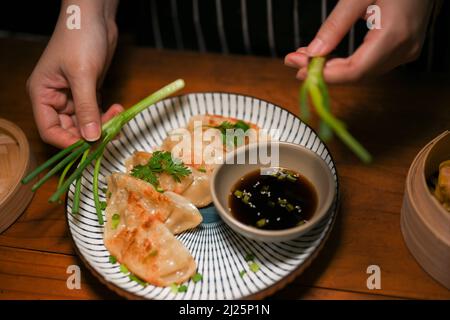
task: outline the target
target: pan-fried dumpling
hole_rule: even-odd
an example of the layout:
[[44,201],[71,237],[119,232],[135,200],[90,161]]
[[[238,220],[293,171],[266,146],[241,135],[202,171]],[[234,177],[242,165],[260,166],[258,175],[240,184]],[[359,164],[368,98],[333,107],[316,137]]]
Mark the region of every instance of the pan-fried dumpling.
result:
[[126,265],[130,271],[149,283],[159,286],[167,286],[173,283],[181,283],[187,280],[195,273],[196,265],[194,260],[187,249],[172,235],[196,226],[201,222],[202,218],[197,209],[186,199],[172,192],[160,193],[154,190],[153,186],[143,181],[122,173],[115,173],[110,176],[108,183],[108,188],[111,193],[106,210],[106,223],[104,231],[104,244],[111,254],[116,257],[118,261]]
[[206,172],[196,169],[192,169],[192,173],[191,175],[193,180],[190,186],[184,191],[183,190],[182,196],[188,199],[198,207],[200,208],[208,205],[212,202],[212,198],[210,190],[210,185],[211,173],[207,171]]
[[[181,194],[191,185],[193,181],[193,177],[191,175],[181,178],[179,182],[175,180],[170,174],[164,173],[157,173],[159,185],[163,190],[172,191],[176,193]],[[127,173],[131,173],[131,171],[135,166],[140,165],[146,165],[152,156],[152,153],[141,151],[136,151],[132,156],[125,161],[125,165]],[[192,202],[196,205],[192,200]]]
[[[188,280],[196,271],[196,264],[190,253],[179,240],[178,241],[165,225],[153,216],[144,213],[135,206],[120,214],[120,219],[124,221],[114,230],[111,222],[111,217],[108,217],[108,222],[105,228],[105,237],[104,242],[111,255],[115,256],[119,262],[125,265],[134,274],[149,283],[158,286],[168,286],[174,283],[181,283]],[[131,227],[127,225],[129,219],[132,223],[141,222],[135,227]]]
[[[199,208],[204,207],[210,204],[212,200],[209,188],[209,184],[210,178],[213,168],[202,168],[200,172],[199,169],[186,165],[191,170],[192,174],[181,178],[179,182],[174,180],[173,177],[165,173],[158,173],[159,185],[163,190],[170,191],[181,195],[187,199],[194,205]],[[125,165],[128,173],[130,173],[133,168],[138,165],[146,165],[153,154],[141,151],[136,151],[130,158],[126,160]]]
[[[194,131],[200,129],[204,135],[206,130],[219,126],[225,122],[233,124],[239,121],[238,119],[214,115],[198,115],[191,117],[185,128],[179,128],[169,133],[168,137],[162,143],[158,150],[171,152],[174,156],[179,158],[192,172],[189,176],[181,178],[179,182],[175,181],[170,175],[164,173],[158,174],[160,187],[164,190],[172,191],[185,197],[196,206],[200,208],[209,205],[212,201],[210,190],[210,178],[216,166],[223,161],[225,154],[233,150],[224,146],[222,134],[220,130],[212,130],[210,140],[205,138],[199,142],[194,140]],[[133,154],[126,162],[127,173],[129,172],[137,165],[146,165],[153,154],[140,151]],[[190,147],[183,151],[181,156],[174,151],[183,135],[188,135],[188,138],[191,143]],[[248,123],[249,127],[259,133],[259,129],[256,125]],[[196,158],[197,153],[201,155],[199,163]],[[209,159],[203,159],[203,155],[207,155]],[[250,143],[246,137],[245,144]],[[204,151],[208,148],[208,153]],[[265,139],[269,140],[268,135]],[[214,140],[219,143],[213,143]]]
[[177,234],[194,227],[198,225],[202,222],[202,217],[195,205],[190,202],[187,198],[171,191],[167,191],[163,194],[172,200],[173,205],[171,213],[165,221],[165,224],[173,234]]
[[[176,234],[199,225],[202,221],[202,216],[196,207],[186,199],[182,197],[177,197],[169,192],[161,193],[155,190],[152,185],[144,181],[122,173],[114,173],[109,177],[108,184],[108,189],[111,194],[108,200],[106,211],[107,217],[110,212],[111,214],[125,212],[131,208],[140,210],[155,217],[162,222],[166,223],[172,233]],[[128,226],[135,227],[141,223],[139,219],[135,224],[131,219],[131,215],[127,222]]]

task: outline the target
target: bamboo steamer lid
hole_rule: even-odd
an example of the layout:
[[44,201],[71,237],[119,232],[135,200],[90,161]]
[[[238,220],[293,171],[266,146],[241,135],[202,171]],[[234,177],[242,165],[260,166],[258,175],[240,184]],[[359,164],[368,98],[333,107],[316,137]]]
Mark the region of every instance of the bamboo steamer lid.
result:
[[433,278],[450,290],[450,214],[434,196],[427,183],[427,179],[439,170],[439,164],[444,161],[450,159],[450,131],[446,131],[432,141],[421,150],[414,160],[407,175],[403,204],[401,214],[401,227],[404,239],[407,246],[412,254],[425,271],[429,273]]
[[35,167],[35,160],[30,150],[30,146],[24,133],[18,126],[11,122],[0,118],[0,233],[9,227],[20,215],[25,209],[33,197],[33,193],[29,185],[23,185],[20,181],[25,175]]

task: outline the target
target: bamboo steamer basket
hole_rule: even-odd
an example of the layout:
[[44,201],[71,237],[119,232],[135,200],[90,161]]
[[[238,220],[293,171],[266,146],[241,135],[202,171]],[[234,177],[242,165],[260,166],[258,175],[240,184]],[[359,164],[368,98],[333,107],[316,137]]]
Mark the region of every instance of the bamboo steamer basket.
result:
[[24,133],[18,126],[11,122],[0,118],[0,233],[7,229],[20,215],[25,209],[33,197],[33,193],[29,185],[23,185],[20,181],[23,177],[35,167],[35,159],[31,152],[28,141]]
[[427,183],[427,179],[438,171],[440,162],[450,159],[450,131],[446,131],[425,146],[419,153],[414,160],[409,170],[407,177],[403,202],[401,213],[401,228],[405,242],[410,251],[422,268],[436,280],[450,290],[450,214],[434,196]]

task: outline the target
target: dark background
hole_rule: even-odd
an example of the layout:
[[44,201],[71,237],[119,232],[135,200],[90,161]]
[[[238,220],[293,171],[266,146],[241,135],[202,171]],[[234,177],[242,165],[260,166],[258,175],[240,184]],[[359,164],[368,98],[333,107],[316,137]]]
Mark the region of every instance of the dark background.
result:
[[[0,7],[0,37],[17,37],[33,39],[47,38],[51,35],[59,12],[60,0],[46,0],[42,1],[3,1]],[[147,46],[155,46],[151,21],[151,0],[121,0],[117,16],[117,21],[120,33],[119,43]],[[428,37],[419,59],[407,66],[407,70],[421,71],[450,72],[450,1],[444,1],[443,6],[437,20],[433,40],[430,47],[430,37]],[[249,21],[253,47],[252,54],[261,55],[270,55],[265,33],[266,24],[264,19],[266,12],[265,1],[259,0],[247,0],[247,5],[249,9]],[[292,17],[285,2],[282,6],[277,7],[277,2],[282,1],[292,2],[292,0],[273,0],[275,35],[277,47],[276,56],[282,56],[295,49],[291,39],[292,20],[285,19],[286,15]],[[314,35],[320,25],[320,0],[299,0],[302,8],[299,12],[301,36],[301,45],[307,45]],[[221,51],[214,15],[213,0],[199,0],[200,14],[204,30],[205,39],[207,43],[206,51],[217,52]],[[183,31],[183,50],[199,50],[193,29],[192,12],[192,0],[182,0],[178,8]],[[162,32],[164,48],[169,49],[177,49],[168,15],[170,2],[166,0],[156,0],[160,27]],[[229,44],[230,54],[245,54],[242,45],[242,37],[240,33],[239,20],[227,19],[225,23]],[[240,0],[222,0],[223,13],[230,17],[235,17],[239,19],[238,13]],[[355,46],[362,41],[366,30],[364,21],[359,21],[356,26],[355,33]],[[336,55],[347,56],[348,39],[346,37],[335,51]],[[331,11],[337,0],[327,0],[328,13]],[[252,25],[260,26],[258,30],[252,30]],[[252,24],[252,20],[261,19]]]

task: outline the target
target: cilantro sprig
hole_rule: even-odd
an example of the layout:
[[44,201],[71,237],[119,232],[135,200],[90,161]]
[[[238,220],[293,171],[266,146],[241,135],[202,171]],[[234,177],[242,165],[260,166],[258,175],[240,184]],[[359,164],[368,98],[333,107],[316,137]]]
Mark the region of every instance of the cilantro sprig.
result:
[[228,136],[226,135],[231,133],[233,139],[232,143],[236,146],[242,144],[242,137],[236,136],[235,134],[235,130],[241,129],[244,134],[250,129],[250,126],[245,122],[239,119],[236,123],[232,123],[228,121],[224,121],[220,124],[216,126],[209,126],[212,128],[217,129],[221,132],[222,136],[222,139],[224,144],[228,144],[229,140],[232,140],[227,137]]
[[180,182],[182,177],[183,178],[191,174],[191,170],[181,161],[173,158],[170,152],[166,151],[155,151],[152,155],[147,164],[143,165],[138,165],[133,168],[131,172],[131,175],[137,178],[145,181],[151,184],[155,187],[157,191],[161,192],[164,191],[160,188],[158,174],[162,173],[166,173],[170,175],[176,182]]

